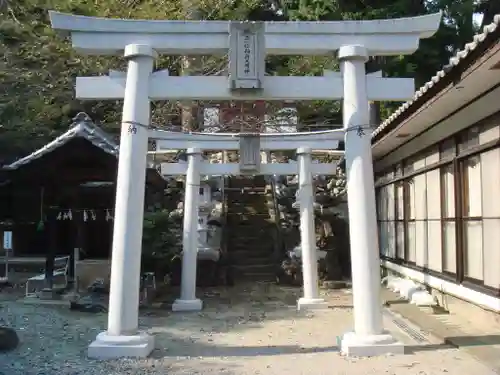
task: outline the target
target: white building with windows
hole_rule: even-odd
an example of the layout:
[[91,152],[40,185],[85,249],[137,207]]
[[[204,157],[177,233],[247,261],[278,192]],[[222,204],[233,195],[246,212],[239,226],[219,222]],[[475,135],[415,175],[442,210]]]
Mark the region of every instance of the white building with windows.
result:
[[376,129],[372,137],[381,258],[382,266],[387,270],[415,280],[445,294],[451,295],[500,313],[500,15],[494,21],[479,34],[424,86],[416,93],[414,99],[406,103]]

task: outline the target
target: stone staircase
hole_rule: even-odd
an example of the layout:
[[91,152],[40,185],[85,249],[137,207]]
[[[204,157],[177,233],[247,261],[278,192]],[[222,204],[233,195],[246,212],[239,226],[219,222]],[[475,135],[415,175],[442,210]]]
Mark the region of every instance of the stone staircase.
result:
[[230,178],[227,188],[227,250],[232,267],[234,281],[275,281],[276,265],[275,253],[277,228],[269,213],[266,183],[263,176],[249,177],[238,176]]

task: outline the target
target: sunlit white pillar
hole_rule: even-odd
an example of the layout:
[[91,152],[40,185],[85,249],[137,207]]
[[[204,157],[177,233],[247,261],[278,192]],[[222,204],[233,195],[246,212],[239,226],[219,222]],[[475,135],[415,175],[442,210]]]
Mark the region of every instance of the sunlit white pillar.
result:
[[300,223],[301,245],[303,276],[303,284],[304,296],[298,300],[297,310],[321,308],[326,307],[325,301],[319,297],[318,275],[318,271],[314,214],[314,192],[312,182],[312,164],[311,149],[305,148],[300,148],[297,150],[299,171],[299,201]]
[[390,353],[403,353],[404,347],[383,330],[380,294],[380,270],[374,182],[371,147],[371,133],[369,121],[369,107],[367,95],[365,63],[368,58],[368,51],[362,46],[343,46],[339,51],[344,86],[343,119],[345,132],[345,155],[347,174],[347,183],[350,241],[350,249],[352,269],[352,284],[354,315],[354,331],[344,335],[342,342],[342,352],[347,355],[360,356],[369,356]]
[[181,277],[181,297],[175,301],[172,307],[172,311],[198,311],[202,309],[202,301],[196,298],[197,254],[198,250],[198,211],[199,201],[201,152],[199,149],[188,149],[188,166],[186,175],[184,208],[183,231],[182,279]]
[[123,108],[116,193],[112,254],[111,277],[107,331],[99,334],[88,350],[89,357],[100,358],[135,357],[145,357],[154,349],[154,337],[138,332],[138,319],[141,255],[145,186],[146,161],[148,138],[148,126],[150,121],[149,78],[152,72],[155,53],[150,46],[133,44],[126,46],[124,54],[128,61],[128,66]]

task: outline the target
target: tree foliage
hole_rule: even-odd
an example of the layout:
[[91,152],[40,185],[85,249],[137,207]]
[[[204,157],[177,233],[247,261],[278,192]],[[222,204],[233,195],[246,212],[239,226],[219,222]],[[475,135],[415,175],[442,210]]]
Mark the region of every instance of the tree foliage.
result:
[[[0,62],[0,162],[23,155],[39,147],[65,130],[73,115],[82,110],[90,114],[97,121],[105,125],[106,130],[117,133],[121,109],[121,102],[80,102],[74,99],[74,84],[76,76],[103,74],[110,69],[125,69],[123,58],[83,56],[73,51],[69,42],[56,35],[50,27],[47,10],[51,9],[76,14],[93,16],[156,19],[183,19],[187,17],[186,2],[166,0],[0,0],[0,52],[3,57]],[[368,66],[370,70],[382,69],[385,75],[415,77],[417,86],[425,82],[448,61],[449,57],[470,40],[475,30],[471,15],[476,11],[484,12],[484,22],[491,22],[494,12],[500,12],[498,0],[321,0],[311,2],[303,0],[193,0],[188,3],[197,10],[196,16],[205,19],[296,20],[351,20],[413,16],[441,10],[446,14],[437,36],[422,42],[419,51],[412,56],[394,57],[372,60]],[[267,62],[269,74],[284,75],[319,75],[325,69],[339,69],[334,54],[330,56],[316,57],[286,56],[270,57]],[[313,102],[299,105],[299,111],[302,117],[311,121],[329,121],[338,123],[340,116],[340,103]],[[153,105],[153,122],[161,124],[172,122],[177,104],[160,102]],[[199,74],[214,74],[224,69],[225,59],[207,56],[202,58]],[[168,69],[174,74],[180,70],[180,57],[163,57],[156,62],[156,69]],[[395,105],[382,105],[383,112],[387,114]]]

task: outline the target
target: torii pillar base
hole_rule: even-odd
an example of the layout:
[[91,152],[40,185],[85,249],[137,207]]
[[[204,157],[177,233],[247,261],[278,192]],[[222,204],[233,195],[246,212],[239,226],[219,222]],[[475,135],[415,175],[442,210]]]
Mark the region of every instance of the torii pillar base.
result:
[[172,311],[176,312],[189,311],[201,311],[203,308],[203,302],[199,299],[188,300],[176,299],[172,306]]
[[380,356],[388,354],[404,354],[404,344],[394,339],[392,335],[387,332],[377,335],[359,335],[353,332],[349,332],[344,335],[341,342],[341,354],[350,357],[365,357]]
[[109,359],[126,358],[147,358],[155,348],[154,337],[145,333],[139,333],[135,335],[125,336],[126,335],[114,336],[110,335],[106,332],[98,333],[96,340],[89,345],[88,352],[88,358],[105,360]]
[[320,298],[300,298],[297,303],[297,310],[299,311],[320,310],[328,309],[328,304],[324,299]]

